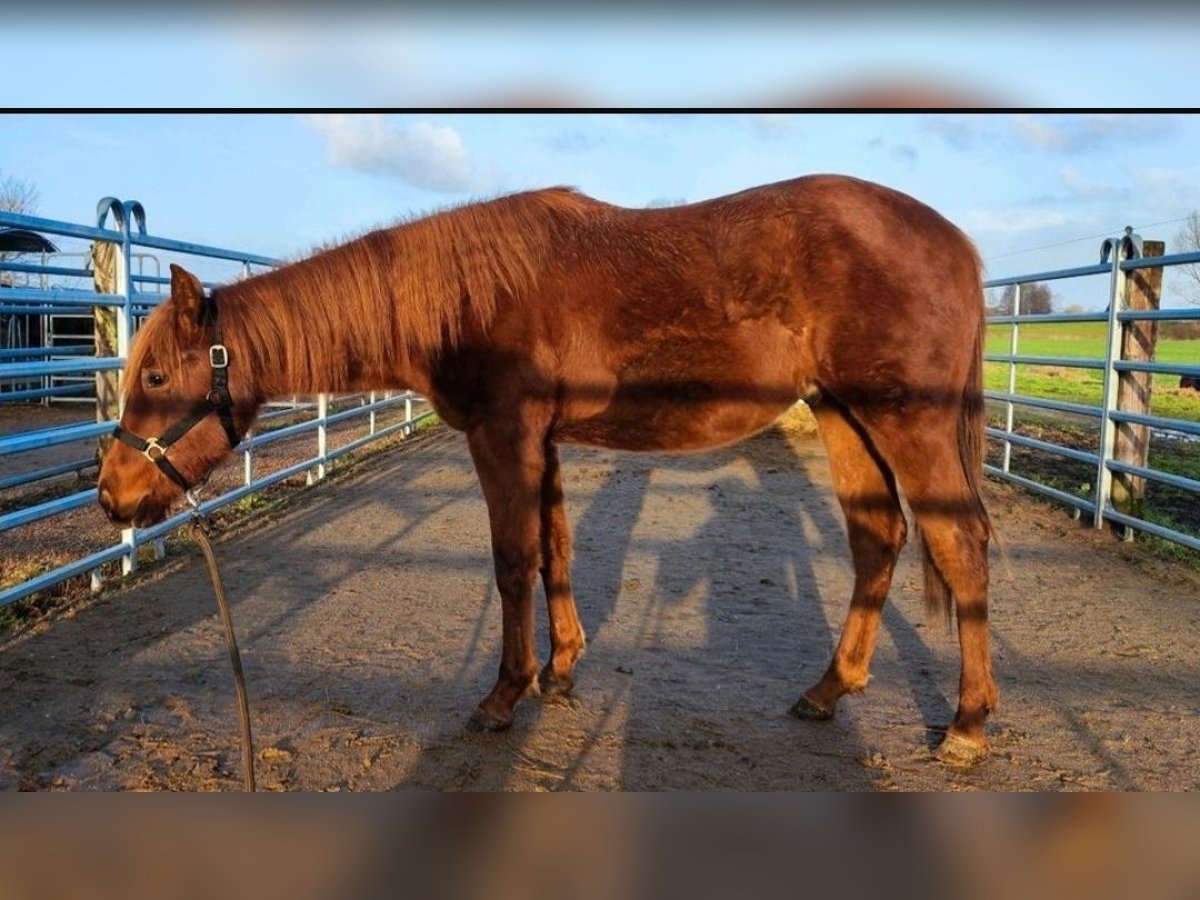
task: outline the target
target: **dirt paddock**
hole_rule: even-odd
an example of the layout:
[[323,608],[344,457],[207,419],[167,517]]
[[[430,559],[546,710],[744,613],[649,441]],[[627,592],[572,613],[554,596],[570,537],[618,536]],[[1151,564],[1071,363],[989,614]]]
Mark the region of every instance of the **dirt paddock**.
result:
[[[832,723],[803,723],[784,714],[800,692],[820,676],[845,613],[853,577],[820,441],[775,430],[727,451],[684,458],[565,449],[565,483],[576,548],[573,579],[589,642],[571,699],[523,702],[508,733],[480,735],[465,729],[467,716],[495,679],[501,614],[492,575],[485,507],[461,436],[440,427],[422,433],[255,524],[225,536],[218,545],[244,655],[262,789],[282,790],[497,789],[865,789],[1194,789],[1200,786],[1200,574],[1180,564],[1159,561],[1002,486],[988,484],[989,504],[1009,559],[993,568],[995,664],[1003,700],[989,727],[994,754],[974,771],[954,771],[933,761],[930,753],[951,717],[957,689],[958,643],[939,623],[923,621],[915,552],[906,549],[884,617],[872,682],[865,694],[846,699]],[[98,598],[0,650],[0,785],[10,789],[237,789],[241,783],[232,683],[219,624],[198,555],[191,555]],[[545,654],[545,609],[539,605],[539,639]]]

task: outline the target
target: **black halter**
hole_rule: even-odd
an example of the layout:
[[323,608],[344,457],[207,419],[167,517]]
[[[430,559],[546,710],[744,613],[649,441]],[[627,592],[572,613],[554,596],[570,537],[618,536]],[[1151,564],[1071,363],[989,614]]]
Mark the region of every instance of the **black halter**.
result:
[[204,399],[187,417],[170,428],[162,436],[144,439],[117,425],[112,433],[116,439],[139,451],[185,492],[193,487],[167,458],[167,450],[207,416],[215,412],[220,419],[231,448],[235,448],[241,440],[233,420],[232,411],[233,404],[228,388],[229,352],[221,340],[217,314],[216,294],[212,293],[208,303],[213,329],[213,343],[209,348],[209,359],[212,370],[212,387]]

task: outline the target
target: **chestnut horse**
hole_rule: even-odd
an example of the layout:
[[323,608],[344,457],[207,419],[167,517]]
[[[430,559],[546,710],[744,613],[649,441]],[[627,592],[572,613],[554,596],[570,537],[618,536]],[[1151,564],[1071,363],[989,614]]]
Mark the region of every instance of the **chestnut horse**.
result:
[[[981,264],[969,239],[935,211],[904,194],[854,178],[817,174],[674,208],[626,209],[557,187],[462,206],[376,232],[205,296],[197,278],[172,265],[171,299],[151,314],[135,340],[125,374],[122,425],[103,462],[98,499],[112,520],[144,527],[161,520],[184,487],[203,479],[247,430],[267,397],[408,387],[427,397],[443,422],[465,433],[489,512],[496,580],[502,600],[503,642],[498,680],[471,717],[475,726],[504,729],[525,694],[569,691],[585,641],[570,586],[570,541],[556,444],[571,442],[635,451],[689,451],[721,447],[763,430],[800,398],[810,403],[828,451],[835,490],[844,512],[856,579],[840,641],[824,676],[800,697],[791,712],[805,719],[829,719],[842,695],[865,688],[881,612],[908,528],[899,497],[904,493],[921,537],[927,603],[957,618],[961,650],[960,704],[938,753],[948,761],[969,763],[986,755],[985,719],[998,700],[991,672],[987,615],[989,521],[980,494],[983,440]],[[547,597],[551,655],[539,674],[533,624],[533,593],[539,572]]]

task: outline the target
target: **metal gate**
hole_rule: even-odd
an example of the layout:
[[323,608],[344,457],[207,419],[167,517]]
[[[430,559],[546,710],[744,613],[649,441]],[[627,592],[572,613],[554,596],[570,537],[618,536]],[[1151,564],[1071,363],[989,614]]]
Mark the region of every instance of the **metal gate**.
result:
[[[0,211],[0,224],[81,241],[110,242],[117,246],[117,293],[48,285],[47,278],[91,278],[91,272],[82,267],[57,265],[52,258],[38,263],[0,261],[0,270],[27,275],[22,285],[0,287],[0,311],[45,317],[90,315],[95,306],[116,311],[116,356],[90,356],[88,346],[17,348],[0,354],[0,383],[28,385],[22,389],[0,393],[0,403],[38,402],[76,395],[93,388],[96,373],[122,370],[138,323],[164,299],[163,287],[171,280],[136,267],[137,249],[236,266],[243,277],[280,264],[276,259],[244,251],[197,244],[148,234],[142,204],[106,197],[98,203],[95,225],[84,225]],[[206,514],[299,474],[311,481],[324,478],[330,461],[395,433],[406,435],[433,412],[412,392],[381,392],[361,395],[320,395],[310,400],[280,398],[269,404],[238,449],[243,461],[242,485],[202,504]],[[0,607],[89,573],[93,590],[101,588],[103,567],[119,560],[123,574],[136,570],[140,548],[149,544],[161,555],[163,537],[185,523],[188,515],[181,513],[153,527],[125,529],[117,543],[0,589]],[[23,454],[89,441],[112,432],[114,421],[84,418],[90,408],[79,405],[80,421],[0,434],[0,459],[12,461]],[[28,504],[12,503],[0,505],[0,535],[19,527],[51,519],[97,502],[94,486]],[[269,474],[256,473],[255,450],[303,434],[315,435],[313,456]],[[0,492],[42,484],[62,483],[60,477],[95,466],[94,458],[31,466],[0,478]],[[330,446],[331,425],[361,419],[365,432],[337,446]],[[392,421],[384,426],[379,420],[386,411]],[[303,419],[280,427],[282,418]]]

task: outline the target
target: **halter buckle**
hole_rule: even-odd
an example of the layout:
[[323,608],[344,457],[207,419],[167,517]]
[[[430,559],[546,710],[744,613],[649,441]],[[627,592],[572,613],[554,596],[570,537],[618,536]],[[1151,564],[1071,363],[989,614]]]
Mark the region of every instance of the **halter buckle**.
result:
[[[157,464],[158,460],[166,456],[167,448],[162,445],[157,438],[151,438],[145,439],[146,447],[142,452],[145,457],[152,462]],[[152,451],[158,450],[158,456],[153,455]]]
[[215,344],[209,347],[210,363],[211,367],[215,369],[224,369],[228,367],[229,361],[228,351],[225,345],[221,344]]

